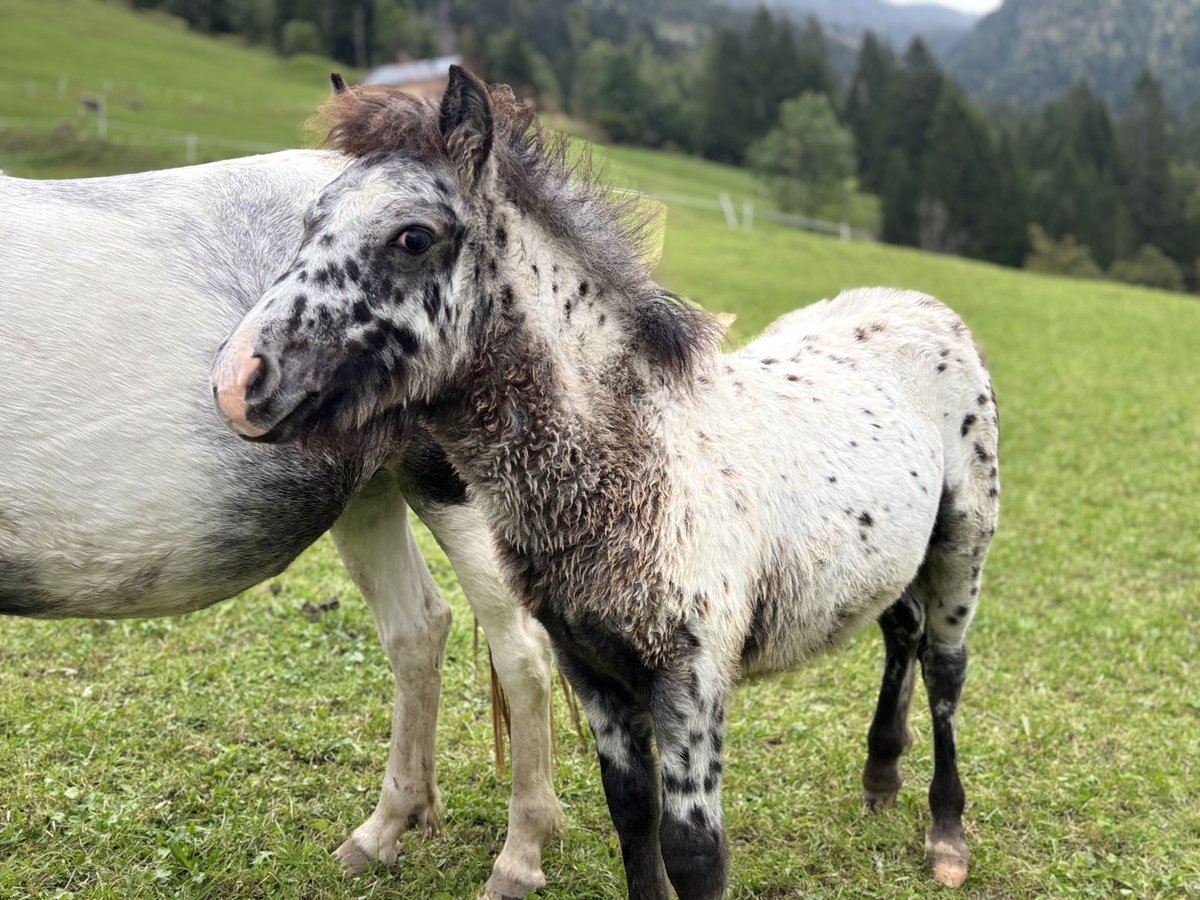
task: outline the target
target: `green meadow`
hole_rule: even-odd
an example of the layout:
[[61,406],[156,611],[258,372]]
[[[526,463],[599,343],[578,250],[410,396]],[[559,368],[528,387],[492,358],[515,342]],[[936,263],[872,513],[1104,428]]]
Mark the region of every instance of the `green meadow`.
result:
[[[959,714],[959,750],[973,863],[965,894],[980,897],[1200,897],[1200,304],[1194,298],[1097,282],[1045,277],[870,243],[846,242],[758,222],[752,230],[729,228],[721,214],[670,200],[676,196],[756,198],[756,183],[745,172],[670,154],[614,149],[597,152],[612,182],[669,198],[661,282],[714,310],[737,313],[730,342],[743,342],[784,311],[857,285],[893,285],[933,292],[964,315],[990,363],[1001,413],[1002,516],[971,635],[971,667]],[[451,569],[423,530],[417,529],[431,567],[454,609],[439,724],[439,779],[447,809],[442,835],[407,834],[398,866],[344,879],[330,853],[374,806],[387,750],[392,678],[369,615],[325,538],[278,578],[210,610],[159,621],[0,622],[0,897],[472,897],[503,841],[510,778],[492,760],[487,658]],[[86,175],[184,163],[180,134],[197,133],[199,160],[301,144],[299,126],[323,95],[328,61],[287,61],[235,44],[202,39],[165,20],[86,0],[0,0],[0,169],[31,177]],[[870,816],[859,806],[858,782],[882,661],[881,641],[869,630],[800,671],[743,685],[729,711],[725,797],[735,898],[935,896],[922,861],[931,763],[928,711],[913,704],[918,741],[904,761],[908,779],[895,808]],[[570,833],[545,848],[546,898],[617,898],[625,882],[589,739],[574,732],[561,694],[557,694],[556,782]],[[80,91],[109,93],[109,139],[77,108]],[[316,616],[302,610],[334,598],[339,605]]]

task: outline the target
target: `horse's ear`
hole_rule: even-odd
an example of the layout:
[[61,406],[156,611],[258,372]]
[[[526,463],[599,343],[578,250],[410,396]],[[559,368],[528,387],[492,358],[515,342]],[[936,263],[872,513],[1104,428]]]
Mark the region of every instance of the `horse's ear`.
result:
[[449,74],[449,81],[440,105],[439,128],[449,156],[459,175],[467,185],[474,186],[479,180],[488,161],[492,147],[494,126],[491,101],[488,89],[482,81],[462,67],[452,64]]
[[333,95],[337,95],[345,93],[348,89],[343,77],[340,73],[335,72],[330,74],[330,79]]

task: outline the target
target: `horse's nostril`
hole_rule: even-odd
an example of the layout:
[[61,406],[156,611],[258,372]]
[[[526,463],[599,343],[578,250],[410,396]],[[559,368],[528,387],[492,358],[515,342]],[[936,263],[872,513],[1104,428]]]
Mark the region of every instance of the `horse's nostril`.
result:
[[252,359],[253,368],[245,372],[245,399],[247,403],[260,402],[270,397],[278,386],[280,379],[280,367],[270,356],[262,355],[255,355]]

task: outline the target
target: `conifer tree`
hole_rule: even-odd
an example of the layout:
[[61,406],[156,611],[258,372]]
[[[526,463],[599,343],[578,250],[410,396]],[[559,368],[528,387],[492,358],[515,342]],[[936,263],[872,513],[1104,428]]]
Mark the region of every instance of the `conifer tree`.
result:
[[927,152],[923,157],[917,207],[918,245],[924,249],[960,254],[975,258],[991,259],[989,239],[993,224],[991,220],[1000,204],[1000,169],[999,160],[986,123],[958,88],[945,81],[929,127]]
[[745,39],[747,72],[746,79],[753,89],[742,101],[750,106],[751,114],[749,126],[752,141],[764,135],[774,127],[778,119],[779,107],[783,101],[798,94],[803,89],[798,87],[798,63],[797,50],[792,30],[788,22],[775,20],[764,6],[758,8]]
[[889,91],[883,133],[884,144],[889,150],[885,166],[882,193],[882,233],[885,241],[917,246],[920,238],[917,205],[920,194],[920,179],[929,142],[929,133],[945,79],[939,67],[921,40],[915,37],[905,54],[902,66],[895,75],[893,91]]
[[916,182],[903,149],[896,147],[889,152],[885,169],[881,199],[882,215],[882,239],[890,244],[917,245],[916,207],[918,191]]
[[1170,252],[1178,240],[1182,214],[1181,205],[1173,187],[1170,169],[1170,143],[1168,119],[1160,85],[1149,72],[1143,72],[1135,84],[1132,99],[1118,126],[1118,144],[1123,178],[1121,186],[1134,234],[1138,244],[1149,244]]
[[1118,184],[1119,178],[1117,147],[1111,117],[1106,103],[1084,82],[1077,82],[1060,98],[1046,104],[1036,125],[1027,136],[1024,144],[1032,173],[1030,215],[1053,238],[1075,237],[1088,247],[1099,264],[1106,267],[1133,248],[1128,216]]
[[832,96],[834,88],[834,81],[829,60],[829,44],[823,28],[816,17],[809,17],[795,41],[796,62],[794,83],[786,87],[784,97],[795,97],[802,93],[817,93]]
[[904,54],[901,68],[895,80],[895,89],[888,104],[886,139],[889,145],[902,147],[910,170],[917,171],[928,147],[928,134],[941,93],[945,77],[937,63],[921,39],[915,37]]
[[747,98],[753,96],[756,86],[750,82],[748,60],[749,54],[745,39],[736,31],[726,28],[716,28],[713,33],[701,85],[704,115],[701,127],[701,147],[704,155],[715,160],[727,162],[740,162],[749,143],[757,136],[754,132],[754,111]]
[[868,30],[864,37],[857,64],[845,104],[844,117],[855,139],[858,179],[864,190],[879,192],[882,186],[888,151],[886,133],[890,89],[896,73],[896,64],[889,47]]
[[990,197],[992,205],[984,222],[982,241],[985,248],[985,258],[1000,265],[1019,267],[1029,250],[1028,228],[1030,209],[1028,174],[1011,138],[1005,133],[1000,140],[997,152],[998,175]]

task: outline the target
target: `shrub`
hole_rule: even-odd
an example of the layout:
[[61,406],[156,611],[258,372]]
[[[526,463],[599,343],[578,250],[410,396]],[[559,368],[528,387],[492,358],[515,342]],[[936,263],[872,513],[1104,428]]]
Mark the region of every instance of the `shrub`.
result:
[[1173,291],[1181,291],[1185,289],[1183,276],[1179,267],[1156,246],[1148,244],[1142,246],[1129,257],[1115,261],[1109,271],[1109,277],[1114,280]]
[[1048,235],[1041,226],[1034,224],[1029,229],[1031,251],[1026,255],[1023,266],[1026,270],[1043,273],[1065,275],[1081,278],[1101,278],[1105,275],[1093,258],[1089,247],[1078,242],[1073,235],[1068,234],[1057,240]]

